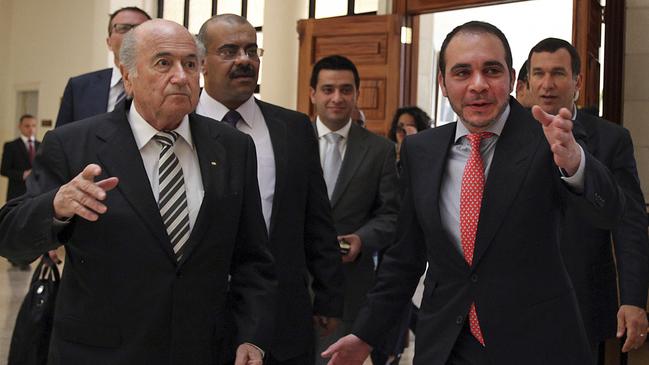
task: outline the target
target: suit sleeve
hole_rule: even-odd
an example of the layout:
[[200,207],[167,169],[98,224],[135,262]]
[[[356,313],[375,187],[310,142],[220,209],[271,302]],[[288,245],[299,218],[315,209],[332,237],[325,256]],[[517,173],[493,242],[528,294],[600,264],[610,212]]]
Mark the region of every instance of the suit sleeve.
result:
[[237,330],[237,345],[245,342],[252,343],[267,352],[273,335],[273,321],[277,291],[277,285],[273,259],[268,248],[266,229],[261,210],[261,205],[257,180],[256,155],[254,146],[251,137],[247,136],[247,146],[244,152],[246,156],[245,175],[245,185],[243,189],[243,203],[235,250],[233,255],[231,267],[230,296],[232,300],[232,310]]
[[54,210],[53,205],[54,196],[60,187],[71,179],[66,174],[68,170],[61,142],[51,131],[46,136],[41,146],[42,151],[36,155],[32,172],[28,181],[26,194],[7,203],[0,211],[0,255],[13,259],[26,259],[31,261],[42,254],[58,246],[58,233],[53,225]]
[[629,304],[644,308],[646,307],[649,284],[649,240],[647,234],[647,218],[645,201],[640,185],[633,153],[633,144],[628,132],[625,128],[622,134],[617,140],[612,163],[613,175],[624,192],[626,199],[626,207],[621,222],[612,232],[619,276],[620,296],[621,304]]
[[584,220],[598,228],[611,230],[618,224],[624,212],[626,202],[626,198],[624,193],[616,181],[611,171],[584,148],[585,158],[584,188],[583,193],[577,194],[570,191],[566,184],[562,183],[562,190],[567,203],[579,211]]
[[10,180],[19,182],[23,180],[23,176],[24,170],[17,168],[16,163],[16,151],[12,142],[9,142],[4,144],[2,160],[0,167],[0,173],[5,176]]
[[396,243],[388,248],[384,254],[374,286],[367,295],[367,303],[361,310],[354,324],[352,332],[369,344],[375,347],[381,344],[386,331],[398,321],[403,314],[403,309],[410,300],[426,267],[426,260],[427,254],[424,236],[414,206],[414,198],[411,192],[409,181],[407,150],[405,143],[401,150],[402,162],[404,167],[402,176],[405,192],[399,218]]
[[314,313],[330,317],[342,317],[343,299],[343,279],[341,259],[336,233],[332,218],[330,205],[319,159],[318,144],[307,116],[302,123],[304,138],[308,149],[303,157],[307,160],[308,172],[308,192],[305,225],[305,252],[307,265],[313,279],[312,288],[314,295]]
[[361,227],[355,233],[360,236],[362,243],[362,250],[369,254],[383,250],[393,242],[400,203],[399,196],[399,185],[397,176],[395,151],[391,144],[386,144],[382,151],[383,155],[379,185],[370,219]]
[[73,99],[72,80],[70,79],[66,85],[60,106],[56,121],[55,127],[59,127],[73,121]]

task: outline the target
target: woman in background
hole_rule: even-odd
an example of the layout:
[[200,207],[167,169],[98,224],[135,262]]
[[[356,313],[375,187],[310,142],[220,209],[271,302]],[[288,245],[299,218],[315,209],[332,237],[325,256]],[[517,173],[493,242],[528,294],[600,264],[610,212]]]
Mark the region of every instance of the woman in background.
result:
[[[408,331],[410,328],[415,333],[415,328],[418,308],[411,302],[404,308],[402,317],[398,324],[387,333],[384,343],[374,348],[371,354],[372,361],[374,365],[397,365],[399,362],[404,349],[408,344],[409,340]],[[415,106],[408,106],[397,109],[391,127],[387,137],[395,143],[397,162],[397,168],[399,175],[401,172],[401,166],[399,156],[400,148],[406,136],[415,134],[430,127],[431,118],[422,110]],[[375,253],[375,264],[380,265],[381,253]]]

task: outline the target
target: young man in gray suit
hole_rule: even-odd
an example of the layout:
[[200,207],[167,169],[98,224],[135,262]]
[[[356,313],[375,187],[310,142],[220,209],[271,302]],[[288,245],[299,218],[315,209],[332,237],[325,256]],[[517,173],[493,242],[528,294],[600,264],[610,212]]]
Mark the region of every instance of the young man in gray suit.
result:
[[360,78],[355,65],[345,57],[334,55],[322,59],[315,64],[311,76],[311,101],[315,108],[316,116],[315,127],[319,142],[320,156],[339,241],[348,251],[342,256],[345,281],[344,290],[344,310],[341,324],[332,335],[317,336],[318,344],[315,361],[321,365],[324,361],[319,355],[327,346],[351,331],[351,326],[365,300],[366,294],[374,281],[375,269],[374,255],[390,245],[394,236],[399,206],[398,187],[394,145],[386,139],[372,133],[352,122],[351,116],[359,93]]

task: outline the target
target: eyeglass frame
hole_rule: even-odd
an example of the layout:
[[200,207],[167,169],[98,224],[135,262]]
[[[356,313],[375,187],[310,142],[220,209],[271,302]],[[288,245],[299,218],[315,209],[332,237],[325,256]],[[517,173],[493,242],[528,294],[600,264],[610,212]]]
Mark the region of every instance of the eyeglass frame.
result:
[[[256,61],[260,60],[263,56],[264,52],[263,48],[252,45],[245,48],[234,45],[225,45],[214,51],[206,51],[207,54],[211,54],[216,55],[226,61],[233,61],[242,56],[242,53],[251,60]],[[224,52],[233,50],[236,46],[236,53],[229,55],[225,55]]]
[[[122,23],[113,23],[111,27],[111,35],[114,31],[115,32],[119,34],[124,34],[131,30],[139,25],[140,24]],[[127,28],[129,28],[122,31],[122,30],[118,30],[118,26],[121,29],[121,27]]]

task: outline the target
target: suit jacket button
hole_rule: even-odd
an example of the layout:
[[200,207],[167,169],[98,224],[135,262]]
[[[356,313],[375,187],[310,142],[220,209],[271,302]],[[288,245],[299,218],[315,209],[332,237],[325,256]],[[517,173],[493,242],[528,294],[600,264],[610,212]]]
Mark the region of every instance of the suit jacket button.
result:
[[478,280],[478,276],[477,274],[473,274],[472,276],[471,274],[470,280],[474,283],[476,283]]
[[464,320],[464,316],[458,316],[455,321],[457,325],[462,325]]

